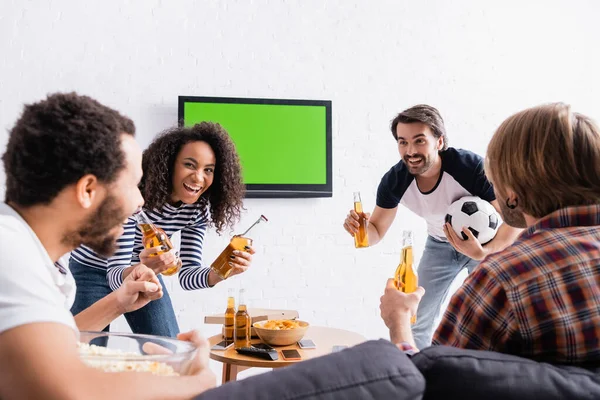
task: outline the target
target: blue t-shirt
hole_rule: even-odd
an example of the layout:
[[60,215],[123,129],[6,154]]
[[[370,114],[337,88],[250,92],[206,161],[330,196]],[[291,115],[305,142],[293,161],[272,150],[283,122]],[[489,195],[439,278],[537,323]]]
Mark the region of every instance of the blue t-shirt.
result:
[[427,192],[423,192],[419,189],[414,175],[410,174],[409,170],[402,160],[391,168],[382,178],[378,188],[376,203],[379,207],[389,209],[394,208],[401,204],[426,220],[428,234],[442,241],[447,240],[443,231],[444,220],[448,207],[455,201],[465,196],[477,196],[489,202],[495,200],[495,196],[491,182],[485,176],[482,157],[470,151],[450,147],[446,150],[439,153],[442,163],[440,176],[434,188]]

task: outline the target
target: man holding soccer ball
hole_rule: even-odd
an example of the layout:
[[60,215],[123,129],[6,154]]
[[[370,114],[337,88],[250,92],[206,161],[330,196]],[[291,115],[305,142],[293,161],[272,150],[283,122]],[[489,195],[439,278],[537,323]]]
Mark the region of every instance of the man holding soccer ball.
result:
[[[486,255],[500,250],[511,244],[521,231],[505,224],[501,225],[494,239],[483,246],[468,228],[461,230],[468,239],[464,240],[444,221],[449,206],[456,200],[466,196],[476,196],[491,203],[499,213],[500,207],[495,197],[492,185],[485,176],[482,157],[470,151],[448,147],[447,138],[443,120],[437,109],[427,105],[416,105],[398,114],[391,124],[391,131],[397,143],[401,160],[384,175],[378,187],[376,206],[371,216],[367,212],[369,247],[377,244],[385,235],[395,218],[400,203],[427,221],[428,236],[418,269],[419,285],[426,289],[417,311],[417,321],[412,330],[418,349],[431,345],[434,320],[453,280],[464,267],[470,272]],[[358,231],[359,217],[352,209],[344,221],[344,229],[352,235]]]

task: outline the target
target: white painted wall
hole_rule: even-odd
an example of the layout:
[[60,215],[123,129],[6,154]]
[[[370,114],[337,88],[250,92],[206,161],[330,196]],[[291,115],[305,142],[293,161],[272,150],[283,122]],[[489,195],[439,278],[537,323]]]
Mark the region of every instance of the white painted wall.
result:
[[[377,311],[386,278],[392,274],[398,262],[401,229],[415,229],[417,262],[426,237],[425,224],[404,208],[384,241],[372,249],[354,250],[352,239],[342,230],[342,220],[352,204],[352,192],[360,189],[367,210],[374,206],[376,188],[382,174],[399,159],[389,129],[389,121],[402,109],[423,102],[439,107],[446,121],[451,146],[465,147],[483,155],[489,138],[501,121],[515,111],[544,102],[563,101],[600,120],[599,3],[593,0],[484,2],[480,1],[282,0],[227,1],[133,0],[128,1],[0,0],[0,147],[4,147],[9,129],[19,114],[23,103],[39,100],[48,92],[73,90],[92,96],[132,117],[138,126],[138,141],[145,147],[157,132],[177,122],[177,95],[320,99],[333,100],[333,136],[334,198],[295,200],[246,200],[247,212],[236,230],[241,231],[262,212],[271,220],[255,238],[258,252],[251,271],[208,291],[182,292],[174,278],[167,279],[182,329],[199,328],[208,334],[216,333],[218,327],[202,325],[204,315],[225,309],[226,288],[231,286],[248,288],[251,306],[298,309],[302,318],[314,324],[352,329],[371,338],[388,336]],[[210,233],[205,250],[205,262],[211,262],[228,240]],[[4,186],[4,175],[0,173],[0,186]],[[115,328],[127,329],[122,321]]]

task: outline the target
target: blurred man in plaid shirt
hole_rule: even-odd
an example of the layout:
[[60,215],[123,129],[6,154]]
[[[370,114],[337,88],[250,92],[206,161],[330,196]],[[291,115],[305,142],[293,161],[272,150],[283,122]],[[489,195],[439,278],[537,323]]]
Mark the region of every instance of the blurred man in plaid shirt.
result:
[[[582,114],[572,113],[569,106],[559,103],[531,108],[511,116],[497,130],[488,147],[486,161],[486,173],[494,185],[495,194],[502,206],[503,221],[514,227],[527,227],[514,243],[503,251],[487,256],[454,295],[434,336],[434,344],[507,353],[542,361],[583,366],[599,364],[600,357],[600,129],[592,120]],[[405,294],[396,290],[391,279],[381,299],[381,315],[390,330],[391,340],[404,349],[414,345],[409,322],[424,292],[422,288],[411,294]]]

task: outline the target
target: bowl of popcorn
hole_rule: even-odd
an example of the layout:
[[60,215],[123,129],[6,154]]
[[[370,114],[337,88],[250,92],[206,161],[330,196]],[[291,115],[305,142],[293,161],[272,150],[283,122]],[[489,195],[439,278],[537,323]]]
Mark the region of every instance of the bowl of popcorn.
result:
[[97,332],[81,331],[78,346],[78,351],[81,359],[88,366],[107,372],[148,372],[156,375],[171,376],[187,375],[197,350],[192,343],[166,337],[125,333]]
[[256,322],[253,325],[254,330],[262,341],[263,342],[270,345],[279,346],[291,345],[303,338],[309,326],[308,322],[297,320],[269,320]]

